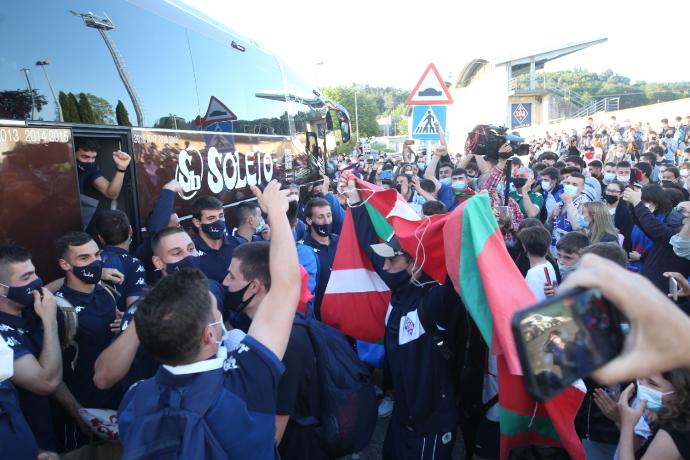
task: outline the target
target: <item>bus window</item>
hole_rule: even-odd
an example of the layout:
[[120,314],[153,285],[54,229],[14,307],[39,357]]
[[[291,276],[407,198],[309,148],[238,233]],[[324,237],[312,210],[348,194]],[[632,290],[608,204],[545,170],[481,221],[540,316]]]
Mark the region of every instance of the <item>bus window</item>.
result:
[[[3,11],[3,25],[0,29],[0,42],[6,44],[0,51],[0,96],[6,102],[0,118],[69,122],[100,125],[134,125],[153,126],[172,115],[193,120],[200,111],[195,92],[193,73],[185,29],[126,2],[111,0],[97,2],[82,0],[51,2],[28,0],[14,3]],[[119,56],[121,67],[141,104],[143,120],[138,120],[137,111],[104,39],[96,28],[88,26],[84,17],[73,13],[84,13],[89,11],[106,11],[113,28],[104,31]],[[61,111],[57,109],[56,100],[60,102]]]
[[257,97],[256,93],[275,92],[283,92],[282,75],[276,59],[254,46],[241,46],[233,47],[232,43],[221,43],[199,34],[189,34],[190,46],[195,68],[205,70],[196,74],[197,90],[201,101],[208,101],[212,96],[218,99],[238,117],[233,123],[233,132],[256,135],[276,135],[289,136],[286,103],[282,101]]

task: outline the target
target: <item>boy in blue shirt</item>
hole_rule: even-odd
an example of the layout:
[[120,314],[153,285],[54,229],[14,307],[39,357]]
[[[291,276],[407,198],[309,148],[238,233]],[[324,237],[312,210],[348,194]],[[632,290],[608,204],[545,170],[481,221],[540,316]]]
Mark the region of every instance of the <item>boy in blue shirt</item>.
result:
[[300,279],[294,240],[286,215],[288,204],[287,195],[276,181],[271,181],[263,192],[252,186],[262,208],[266,209],[272,224],[270,255],[271,288],[259,306],[248,333],[230,353],[220,346],[224,336],[221,317],[214,297],[209,294],[206,278],[196,270],[184,269],[162,279],[140,304],[134,318],[138,335],[144,349],[164,364],[154,378],[142,381],[127,393],[119,409],[119,430],[125,458],[133,452],[144,452],[153,459],[162,451],[154,450],[170,441],[179,458],[189,453],[198,455],[200,446],[190,445],[194,441],[179,435],[180,427],[175,418],[168,418],[171,429],[151,432],[148,421],[176,410],[172,405],[176,400],[180,408],[194,402],[185,400],[185,395],[204,391],[209,380],[220,383],[213,401],[204,414],[204,446],[211,445],[225,453],[229,458],[256,459],[279,458],[275,446],[276,389],[284,368],[280,361],[285,353],[299,297]]

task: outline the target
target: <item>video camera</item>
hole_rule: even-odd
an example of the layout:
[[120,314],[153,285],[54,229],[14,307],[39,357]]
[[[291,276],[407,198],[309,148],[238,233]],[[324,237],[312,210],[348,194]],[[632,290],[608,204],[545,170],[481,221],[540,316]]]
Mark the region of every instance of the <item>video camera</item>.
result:
[[492,125],[477,125],[468,135],[465,146],[465,154],[470,153],[476,155],[498,158],[498,149],[509,141],[512,148],[511,155],[527,155],[529,152],[529,144],[526,144],[524,139],[515,133],[508,133],[508,128]]

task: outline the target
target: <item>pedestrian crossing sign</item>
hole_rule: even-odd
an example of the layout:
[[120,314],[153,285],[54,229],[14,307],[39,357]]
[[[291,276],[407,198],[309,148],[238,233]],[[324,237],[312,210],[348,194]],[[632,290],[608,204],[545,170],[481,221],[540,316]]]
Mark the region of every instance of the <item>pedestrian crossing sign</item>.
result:
[[428,105],[424,106],[413,106],[411,135],[413,139],[439,141],[440,137],[436,130],[435,125],[437,121],[440,124],[443,131],[445,131],[446,125],[446,115],[447,107],[438,105]]

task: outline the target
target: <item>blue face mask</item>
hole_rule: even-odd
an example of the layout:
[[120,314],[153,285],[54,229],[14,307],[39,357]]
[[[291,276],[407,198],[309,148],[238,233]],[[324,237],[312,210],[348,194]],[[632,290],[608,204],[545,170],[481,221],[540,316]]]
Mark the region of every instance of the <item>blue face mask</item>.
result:
[[425,169],[426,165],[424,162],[418,162],[417,165],[418,169],[423,170]]
[[577,187],[570,184],[564,184],[563,187],[563,192],[566,194],[571,195],[569,196],[574,197],[578,195]]
[[167,274],[171,274],[184,268],[193,268],[198,269],[200,266],[200,259],[196,256],[190,255],[177,262],[173,263],[167,263],[165,269]]
[[81,267],[73,267],[72,271],[77,278],[84,283],[93,285],[97,284],[100,280],[103,266],[103,262],[100,260],[94,260],[93,262],[85,266]]
[[646,409],[652,412],[658,412],[662,409],[663,405],[663,396],[668,395],[675,392],[671,392],[663,393],[657,390],[644,385],[638,383],[637,390],[637,398],[640,400],[647,400]]
[[96,163],[94,162],[85,162],[77,161],[77,167],[80,173],[87,173],[93,171],[96,167]]
[[223,238],[225,234],[226,229],[226,225],[224,220],[220,219],[208,224],[202,224],[201,229],[208,237],[214,240],[219,240]]
[[426,198],[425,198],[419,194],[415,194],[413,201],[416,204],[420,206],[427,202]]
[[445,177],[447,178],[443,178],[439,181],[442,185],[451,186],[452,179],[449,177]]
[[266,226],[266,223],[264,219],[262,218],[260,222],[257,226],[254,233],[259,234],[265,229]]
[[463,181],[462,180],[458,180],[453,182],[452,181],[452,186],[455,191],[461,191],[467,188],[467,184]]
[[586,229],[589,228],[590,224],[585,218],[583,215],[579,214],[578,214],[577,218],[577,222],[580,228]]
[[15,287],[8,287],[8,289],[6,297],[11,300],[25,307],[29,307],[33,305],[34,301],[33,290],[40,290],[43,285],[43,280],[40,278],[39,278],[23,286]]
[[616,180],[616,174],[614,173],[604,173],[604,177],[603,178],[605,182],[609,182],[609,183],[615,180]]

